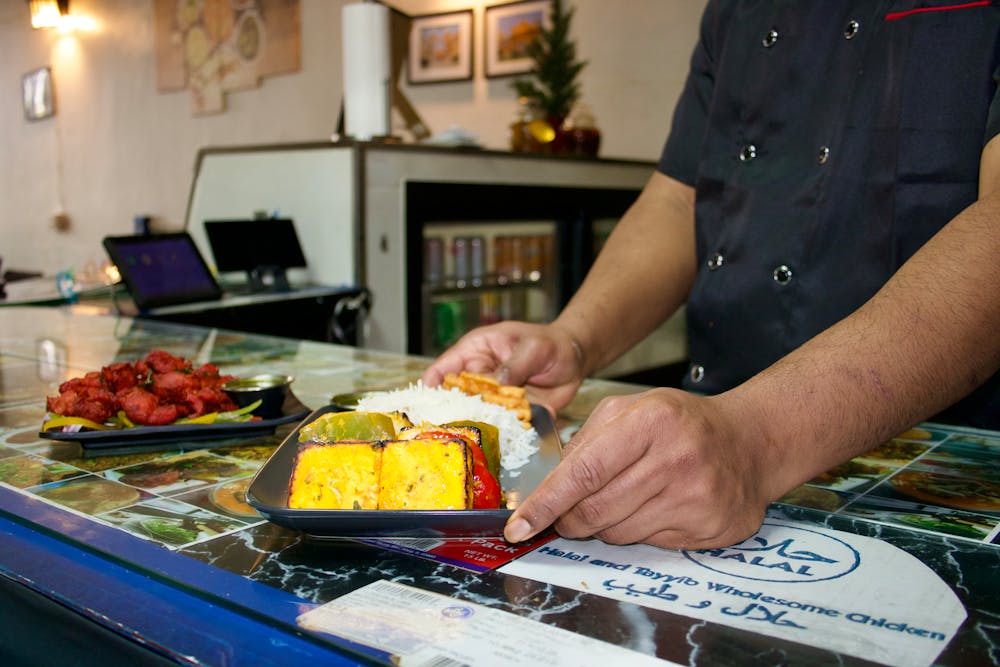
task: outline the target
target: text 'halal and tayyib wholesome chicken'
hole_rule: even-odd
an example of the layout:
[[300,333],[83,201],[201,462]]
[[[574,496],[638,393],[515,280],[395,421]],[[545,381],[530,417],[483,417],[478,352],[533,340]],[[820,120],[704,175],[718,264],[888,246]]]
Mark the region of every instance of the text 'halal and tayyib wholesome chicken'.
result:
[[[326,413],[299,429],[299,444],[289,485],[288,507],[295,509],[374,510],[423,510],[498,509],[503,506],[503,492],[498,481],[501,469],[515,467],[531,453],[523,451],[527,438],[537,437],[531,427],[520,422],[517,410],[482,400],[481,395],[468,395],[454,387],[430,389],[418,385],[400,390],[368,395],[360,403],[377,409]],[[454,415],[457,408],[469,418],[444,421],[443,414]],[[448,404],[449,413],[440,412],[441,405]]]

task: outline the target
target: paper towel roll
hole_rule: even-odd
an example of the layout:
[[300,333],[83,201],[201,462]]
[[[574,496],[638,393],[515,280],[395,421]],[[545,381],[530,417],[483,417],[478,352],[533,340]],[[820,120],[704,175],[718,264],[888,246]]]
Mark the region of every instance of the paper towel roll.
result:
[[353,139],[367,140],[389,134],[390,101],[389,96],[390,44],[389,11],[386,6],[375,3],[356,3],[345,5],[342,10],[343,73],[345,117],[345,133]]

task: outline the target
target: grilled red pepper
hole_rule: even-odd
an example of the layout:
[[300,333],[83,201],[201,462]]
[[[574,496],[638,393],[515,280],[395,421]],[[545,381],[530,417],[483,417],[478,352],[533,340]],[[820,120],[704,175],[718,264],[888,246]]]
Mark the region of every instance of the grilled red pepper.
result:
[[501,487],[486,465],[485,459],[480,452],[474,458],[473,486],[474,488],[473,509],[499,509],[501,500]]

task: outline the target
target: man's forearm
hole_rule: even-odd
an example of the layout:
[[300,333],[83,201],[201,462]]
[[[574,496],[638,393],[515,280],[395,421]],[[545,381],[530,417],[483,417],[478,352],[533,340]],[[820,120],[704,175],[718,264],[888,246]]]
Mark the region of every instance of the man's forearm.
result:
[[568,332],[580,345],[586,373],[590,374],[604,367],[642,339],[679,307],[687,297],[695,276],[694,196],[693,189],[656,172],[637,200],[618,224],[580,288],[554,323]]
[[753,422],[766,442],[761,444],[776,474],[774,494],[778,494],[841,462],[859,454],[950,405],[986,380],[1000,365],[1000,229],[1000,191],[967,208],[929,242],[861,309],[741,386],[718,398]]

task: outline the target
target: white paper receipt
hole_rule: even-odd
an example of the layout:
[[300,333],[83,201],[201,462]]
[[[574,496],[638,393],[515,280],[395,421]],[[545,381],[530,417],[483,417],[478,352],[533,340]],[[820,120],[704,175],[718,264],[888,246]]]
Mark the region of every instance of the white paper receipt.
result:
[[663,666],[676,664],[499,610],[388,581],[377,581],[299,616],[297,622],[302,628],[329,634],[390,653],[394,662],[402,667],[479,665],[529,666],[544,665],[599,665],[618,664]]

